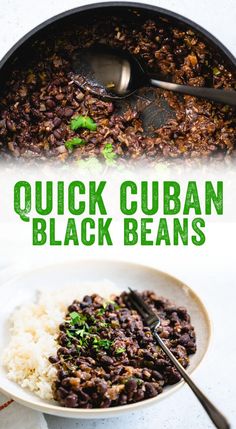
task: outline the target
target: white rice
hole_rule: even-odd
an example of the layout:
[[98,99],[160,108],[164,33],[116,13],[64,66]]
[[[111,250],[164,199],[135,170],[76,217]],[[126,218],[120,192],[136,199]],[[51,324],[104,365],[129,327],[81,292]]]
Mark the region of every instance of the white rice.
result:
[[46,292],[42,290],[37,292],[36,303],[28,303],[15,310],[11,317],[10,340],[8,345],[3,354],[3,364],[7,371],[8,378],[17,383],[23,388],[27,388],[40,397],[48,400],[52,399],[51,385],[56,377],[56,370],[50,363],[47,358],[51,355],[56,355],[58,346],[55,340],[58,334],[58,326],[63,321],[68,306],[75,299],[82,299],[85,294],[89,294],[98,293],[107,299],[112,294],[119,294],[119,290],[110,281],[109,282],[97,283],[86,284],[70,287],[62,290]]

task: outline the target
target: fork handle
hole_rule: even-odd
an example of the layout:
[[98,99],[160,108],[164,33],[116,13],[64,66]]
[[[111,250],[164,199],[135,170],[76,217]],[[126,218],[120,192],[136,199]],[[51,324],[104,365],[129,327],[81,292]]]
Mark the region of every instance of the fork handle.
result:
[[229,105],[236,106],[236,90],[230,90],[210,88],[190,86],[186,85],[182,85],[169,82],[162,81],[155,79],[150,79],[151,85],[164,89],[169,90],[180,93],[190,95],[207,99],[220,103]]
[[156,331],[154,330],[153,335],[161,348],[169,358],[173,364],[177,369],[183,378],[197,397],[217,429],[230,429],[230,426],[225,417],[221,413],[211,402],[196,385],[190,377],[186,371],[173,354],[170,350],[165,344]]

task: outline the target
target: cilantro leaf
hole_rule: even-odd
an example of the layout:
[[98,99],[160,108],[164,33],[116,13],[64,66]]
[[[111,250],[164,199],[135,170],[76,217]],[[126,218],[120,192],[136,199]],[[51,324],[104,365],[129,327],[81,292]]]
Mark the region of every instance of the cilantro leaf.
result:
[[93,346],[96,350],[103,349],[108,350],[111,346],[113,342],[113,341],[106,339],[101,339],[97,337],[96,336],[93,340]]
[[213,67],[212,71],[213,69],[213,75],[216,76],[220,75],[221,72],[220,71],[217,67]]
[[87,326],[87,322],[86,324],[87,319],[86,316],[75,311],[74,311],[70,313],[69,312],[70,320],[71,318],[70,322],[73,326],[74,325],[76,324],[80,326],[85,325]]
[[99,316],[104,315],[110,303],[111,304],[113,305],[115,310],[118,310],[120,308],[117,303],[111,300],[107,300],[102,303],[102,307],[97,310],[96,314]]
[[97,315],[100,316],[101,316],[105,313],[106,309],[103,307],[97,310]]
[[70,150],[72,150],[74,146],[78,145],[82,145],[86,143],[85,140],[82,139],[78,137],[73,137],[73,138],[65,142],[65,147]]
[[117,156],[113,149],[113,147],[111,143],[107,143],[102,150],[102,153],[105,159],[107,164],[109,165],[113,165],[115,162],[115,158],[116,160]]
[[115,352],[116,355],[124,353],[126,350],[124,347],[120,347],[116,349]]
[[86,335],[88,335],[88,333],[86,333],[85,328],[81,328],[83,329],[76,330],[75,333],[76,335],[82,338]]
[[70,126],[71,130],[75,131],[80,128],[85,128],[90,130],[91,131],[96,131],[97,129],[97,125],[93,120],[93,119],[87,116],[83,116],[81,115],[73,118],[72,119],[70,123]]
[[130,377],[133,378],[137,383],[139,387],[141,385],[145,382],[141,379],[136,377]]
[[75,335],[68,330],[66,330],[66,336],[69,338],[74,339],[75,337]]
[[106,328],[110,325],[106,322],[100,322],[99,325],[101,328]]
[[80,314],[75,311],[74,311],[69,314],[69,315],[71,319],[71,322],[73,325],[79,322],[80,320]]

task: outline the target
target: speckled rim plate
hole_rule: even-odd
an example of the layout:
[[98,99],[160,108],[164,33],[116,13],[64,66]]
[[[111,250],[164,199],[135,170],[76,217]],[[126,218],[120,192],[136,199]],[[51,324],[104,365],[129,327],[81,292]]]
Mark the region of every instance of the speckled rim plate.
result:
[[[197,339],[197,353],[191,357],[188,372],[192,373],[200,364],[206,353],[210,342],[211,332],[211,323],[206,308],[195,292],[179,280],[154,268],[126,262],[101,260],[83,260],[47,266],[30,271],[18,276],[1,286],[0,342],[0,390],[8,397],[28,407],[45,413],[64,417],[92,419],[114,417],[132,411],[156,404],[173,393],[183,385],[183,381],[165,388],[163,393],[153,398],[133,404],[104,409],[74,409],[59,407],[55,402],[42,400],[35,395],[7,379],[6,372],[1,363],[2,352],[9,339],[9,317],[16,307],[27,301],[33,301],[37,290],[45,287],[48,290],[62,289],[68,286],[94,282],[110,281],[122,291],[129,286],[141,291],[149,289],[172,300],[178,305],[186,306],[196,331]],[[86,294],[86,286],[80,291]]]

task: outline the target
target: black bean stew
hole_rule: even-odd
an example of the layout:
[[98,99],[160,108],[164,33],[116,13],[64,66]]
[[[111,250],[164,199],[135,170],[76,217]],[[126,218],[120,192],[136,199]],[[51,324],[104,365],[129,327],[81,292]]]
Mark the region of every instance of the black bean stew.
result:
[[[136,310],[132,309],[127,299],[127,293],[123,292],[120,296],[113,296],[111,301],[106,301],[98,295],[85,296],[82,302],[74,301],[69,307],[65,321],[60,326],[57,355],[49,358],[50,362],[57,367],[57,378],[53,385],[53,398],[63,406],[75,408],[104,408],[133,403],[153,397],[161,393],[164,387],[178,382],[181,377],[166,356],[154,342],[152,334],[149,328],[144,326],[143,322]],[[176,306],[168,300],[157,296],[154,292],[147,291],[142,293],[143,298],[161,318],[161,325],[159,329],[159,334],[182,365],[186,368],[189,363],[189,355],[196,352],[195,333],[190,321],[190,317],[185,308]]]
[[[76,49],[100,43],[126,49],[143,60],[151,73],[156,73],[166,79],[177,83],[198,86],[212,86],[216,88],[235,88],[235,81],[232,74],[218,54],[190,29],[178,28],[166,20],[161,19],[143,19],[134,13],[133,18],[128,20],[118,17],[91,18],[91,22],[63,27],[59,33],[50,34],[50,39],[35,41],[31,49],[32,57],[24,68],[15,65],[10,75],[0,103],[0,158],[5,159],[15,158],[62,161],[69,160],[83,162],[92,158],[113,165],[129,160],[144,160],[154,162],[158,160],[183,158],[189,160],[195,158],[207,158],[221,160],[236,153],[235,119],[232,108],[189,96],[178,96],[171,92],[153,89],[153,97],[166,104],[173,114],[164,124],[154,127],[151,134],[145,133],[142,115],[136,105],[120,109],[116,102],[104,101],[88,92],[80,90],[74,82],[74,75],[72,69],[72,57]],[[85,125],[88,119],[93,127]]]

